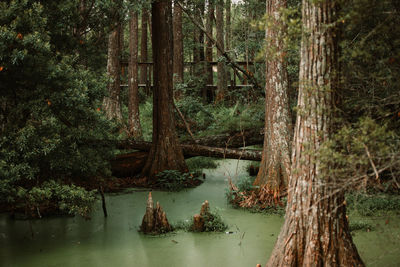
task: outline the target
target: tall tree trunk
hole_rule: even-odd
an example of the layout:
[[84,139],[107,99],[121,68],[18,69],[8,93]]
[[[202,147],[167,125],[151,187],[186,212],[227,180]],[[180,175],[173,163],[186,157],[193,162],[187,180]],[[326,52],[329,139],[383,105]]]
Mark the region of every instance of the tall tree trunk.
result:
[[175,124],[173,110],[173,53],[172,16],[172,8],[170,0],[157,0],[152,3],[152,17],[153,37],[152,41],[153,49],[154,75],[153,112],[153,125],[152,144],[146,164],[142,171],[142,175],[148,177],[150,182],[157,180],[156,174],[165,170],[177,170],[183,172],[188,171],[175,129]]
[[284,41],[286,30],[282,17],[281,10],[287,7],[287,0],[268,0],[266,3],[266,13],[269,27],[266,28],[266,42],[267,50],[265,59],[266,59],[265,113],[265,123],[263,155],[258,174],[254,184],[259,186],[266,185],[271,193],[276,196],[282,189],[286,189],[288,179],[290,172],[290,150],[291,126],[289,112],[288,89],[288,80],[285,55],[286,51]]
[[231,42],[231,0],[226,0],[225,6],[226,14],[226,24],[225,41],[226,47],[225,49],[228,53],[231,47],[230,40]]
[[[212,37],[213,31],[214,9],[214,0],[208,0],[208,4],[206,22],[206,30]],[[207,37],[206,40],[206,58],[207,62],[212,62],[213,60],[213,43],[211,39]],[[213,71],[211,63],[206,65],[207,80],[207,84],[212,85],[213,83]]]
[[[226,18],[225,45],[225,50],[228,54],[230,52],[231,46],[230,41],[231,43],[231,0],[226,0],[225,4]],[[231,76],[229,68],[227,68],[226,71],[226,80],[227,84],[230,84],[231,82]]]
[[179,83],[183,82],[184,76],[184,68],[183,47],[183,43],[182,20],[182,10],[180,6],[176,4],[174,4],[173,24],[173,28],[174,52],[173,70],[174,76],[174,81]]
[[109,82],[108,87],[108,96],[105,97],[103,101],[103,108],[108,119],[122,120],[122,115],[120,101],[120,52],[120,32],[121,28],[119,24],[109,35],[108,40],[108,52],[107,69],[107,73],[111,81]]
[[[140,61],[143,63],[148,61],[148,22],[149,18],[148,11],[147,9],[142,9],[141,22],[141,40]],[[140,83],[142,84],[146,84],[147,80],[147,65],[142,65],[140,69]]]
[[301,47],[300,78],[297,119],[296,121],[291,172],[289,183],[285,221],[267,266],[364,266],[351,237],[346,216],[346,211],[343,193],[340,189],[340,185],[332,186],[335,182],[334,177],[330,177],[327,169],[322,167],[317,153],[323,142],[327,141],[332,130],[333,100],[333,94],[337,88],[337,46],[335,30],[335,0],[325,0],[315,1],[303,0],[302,12],[303,32]]
[[138,15],[136,11],[134,13],[132,10],[129,31],[129,51],[130,55],[129,66],[129,74],[128,78],[129,86],[129,102],[128,106],[129,120],[129,135],[135,139],[142,139],[142,133],[139,114],[139,103],[138,80]]
[[[200,62],[204,62],[205,60],[205,53],[204,48],[205,50],[204,43],[204,32],[199,29],[199,56]],[[203,27],[204,27],[204,19],[203,21],[205,10],[205,1],[201,1],[199,5],[199,9],[200,15],[199,17]],[[204,71],[204,68],[203,69]]]
[[225,63],[223,60],[219,60],[223,55],[221,51],[225,51],[224,46],[224,21],[223,14],[224,4],[223,0],[216,0],[216,29],[217,41],[218,45],[222,48],[217,50],[218,63],[217,84],[217,101],[221,101],[224,100],[226,85]]

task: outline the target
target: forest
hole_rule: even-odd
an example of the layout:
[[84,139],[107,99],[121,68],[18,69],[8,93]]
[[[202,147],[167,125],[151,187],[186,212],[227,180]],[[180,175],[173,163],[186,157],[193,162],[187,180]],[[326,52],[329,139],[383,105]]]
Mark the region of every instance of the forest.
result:
[[246,266],[400,266],[400,0],[52,0],[0,0],[0,266]]

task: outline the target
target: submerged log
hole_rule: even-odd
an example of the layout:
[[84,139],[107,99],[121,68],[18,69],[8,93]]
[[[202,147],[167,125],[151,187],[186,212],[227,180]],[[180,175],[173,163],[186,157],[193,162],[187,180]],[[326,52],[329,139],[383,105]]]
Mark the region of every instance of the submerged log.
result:
[[[152,144],[150,142],[136,141],[131,141],[125,145],[131,149],[141,150],[139,152],[135,152],[118,155],[115,159],[111,161],[111,168],[114,175],[118,177],[127,177],[136,175],[141,171],[147,158],[147,153],[150,149]],[[232,149],[195,145],[183,144],[181,145],[185,158],[197,156],[201,156],[221,158],[240,159],[246,160],[261,161],[262,151],[241,149]]]
[[148,234],[158,234],[165,233],[173,230],[169,223],[165,213],[159,203],[157,202],[155,210],[151,192],[149,192],[149,195],[146,208],[146,212],[143,218],[141,228],[140,228],[143,233]]

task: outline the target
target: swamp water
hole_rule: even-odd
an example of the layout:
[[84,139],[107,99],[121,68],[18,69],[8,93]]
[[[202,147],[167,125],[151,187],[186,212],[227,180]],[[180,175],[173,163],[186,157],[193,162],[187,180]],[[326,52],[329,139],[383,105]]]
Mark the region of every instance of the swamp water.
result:
[[[199,212],[202,202],[208,199],[212,210],[217,209],[233,234],[219,233],[191,233],[181,231],[161,236],[146,236],[137,232],[145,211],[148,191],[130,190],[123,194],[106,194],[109,217],[104,219],[99,201],[90,221],[86,221],[80,217],[68,218],[50,218],[32,221],[31,225],[26,221],[13,221],[5,214],[0,214],[0,266],[114,266],[167,267],[219,267],[254,266],[258,263],[265,265],[271,252],[283,221],[283,217],[276,215],[257,214],[231,208],[226,204],[225,193],[228,184],[227,179],[245,175],[246,161],[229,160],[223,160],[217,170],[205,170],[206,181],[199,187],[182,191],[177,193],[153,191],[153,201],[159,201],[171,223],[187,219]],[[400,241],[399,218],[391,218],[389,222],[384,217],[376,220],[371,219],[374,224],[384,225],[371,232],[359,231],[355,232],[354,239],[362,257],[369,266],[400,266]],[[32,227],[34,235],[32,239],[31,228]]]

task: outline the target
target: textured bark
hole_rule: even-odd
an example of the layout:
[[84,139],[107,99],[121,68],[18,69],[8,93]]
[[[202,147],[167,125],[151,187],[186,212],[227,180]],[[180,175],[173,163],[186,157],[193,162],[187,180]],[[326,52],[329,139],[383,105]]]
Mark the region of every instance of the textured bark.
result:
[[231,0],[226,0],[225,4],[226,16],[226,25],[225,38],[225,42],[226,46],[225,50],[229,52],[229,51],[231,48],[230,42],[231,40]]
[[174,56],[173,65],[174,81],[179,83],[183,82],[184,76],[184,66],[183,47],[183,43],[182,20],[182,10],[180,6],[176,4],[174,4],[173,25],[173,31],[174,37],[173,35],[174,45]]
[[[207,84],[212,85],[213,83],[213,74],[212,65],[209,63],[213,61],[213,40],[207,37],[206,40],[206,60],[208,63],[206,66]],[[206,30],[212,37],[213,31],[214,9],[214,0],[208,0],[208,4],[206,22]],[[203,93],[203,100],[207,99],[208,102],[211,102],[214,94],[211,89],[208,89],[212,91],[206,92],[205,96]]]
[[283,16],[280,11],[287,7],[287,0],[268,0],[266,3],[266,13],[268,17],[269,26],[266,30],[266,43],[267,48],[266,59],[265,116],[265,129],[263,155],[258,174],[254,184],[259,186],[263,185],[267,185],[270,192],[275,195],[287,187],[287,183],[290,170],[290,148],[291,126],[289,112],[288,89],[288,80],[285,53],[286,51],[283,39],[285,34],[285,26],[281,18]]
[[129,122],[129,133],[132,138],[137,139],[142,139],[142,133],[139,114],[139,103],[138,80],[138,16],[137,12],[131,12],[129,44],[130,59],[129,62],[129,74],[128,78],[129,86],[129,102],[128,106]]
[[149,195],[146,208],[146,211],[142,221],[141,230],[143,233],[150,234],[156,234],[165,233],[173,230],[169,223],[167,219],[166,214],[158,202],[156,204],[156,208],[154,208],[154,205],[151,192],[149,192]]
[[220,49],[217,50],[218,63],[217,84],[217,101],[222,101],[224,98],[225,92],[226,86],[227,88],[225,69],[225,62],[219,59],[222,57],[225,50],[224,45],[224,22],[223,13],[224,5],[223,0],[216,0],[216,36],[217,36],[216,40]]
[[206,199],[205,202],[203,202],[201,207],[200,214],[195,214],[193,218],[193,231],[200,232],[206,231],[205,230],[205,223],[207,218],[210,213],[209,203]]
[[108,96],[105,97],[103,101],[103,108],[108,119],[115,119],[121,122],[122,118],[120,99],[120,53],[121,55],[120,46],[120,36],[121,26],[119,25],[109,34],[108,41],[108,52],[107,69],[107,73],[111,81],[109,82],[108,87]]
[[[142,10],[141,21],[141,42],[140,59],[142,63],[147,62],[148,62],[148,23],[149,17],[147,8]],[[140,71],[140,83],[142,84],[146,84],[147,78],[147,65],[142,65]]]
[[[231,39],[231,0],[225,0],[225,25],[226,23],[225,32],[225,50],[228,54],[230,52],[231,48],[231,43],[230,45]],[[226,82],[227,84],[231,84],[231,76],[230,69],[228,68],[226,68]]]
[[172,10],[171,1],[167,0],[160,0],[152,2],[152,17],[153,37],[152,41],[153,49],[154,75],[153,102],[153,125],[152,144],[146,164],[142,171],[142,175],[148,177],[151,182],[157,179],[156,174],[165,170],[175,170],[183,172],[188,172],[184,159],[182,151],[180,147],[175,128],[173,109],[173,53],[172,16]]
[[300,80],[297,115],[294,138],[291,173],[289,181],[287,207],[285,221],[267,266],[364,266],[351,237],[346,216],[346,211],[343,192],[334,186],[334,177],[329,177],[321,167],[318,156],[318,151],[322,143],[328,139],[332,130],[333,94],[337,88],[337,47],[335,37],[335,0],[313,1],[303,0],[302,12],[303,32],[301,47]]

